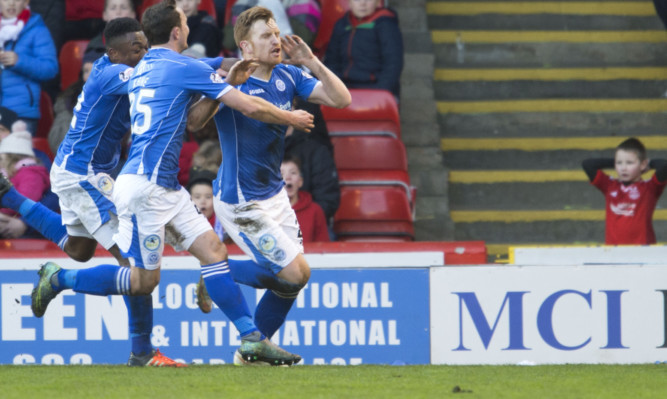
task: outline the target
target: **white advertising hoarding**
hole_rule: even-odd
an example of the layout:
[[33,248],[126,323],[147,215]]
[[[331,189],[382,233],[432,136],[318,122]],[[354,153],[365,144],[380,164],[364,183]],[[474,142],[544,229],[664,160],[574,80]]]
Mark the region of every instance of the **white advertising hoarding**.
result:
[[506,266],[431,267],[431,344],[433,364],[553,364],[576,363],[651,363],[657,361],[667,361],[665,306],[667,295],[667,265],[587,266]]

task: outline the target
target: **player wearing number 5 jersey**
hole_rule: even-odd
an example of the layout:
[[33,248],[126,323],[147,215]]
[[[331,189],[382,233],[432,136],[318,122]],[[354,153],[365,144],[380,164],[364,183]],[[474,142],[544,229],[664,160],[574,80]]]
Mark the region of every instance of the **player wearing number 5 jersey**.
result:
[[[115,205],[110,201],[114,183],[111,175],[120,160],[121,140],[129,129],[130,122],[127,86],[133,68],[147,51],[147,40],[135,18],[118,18],[108,23],[104,33],[107,53],[94,64],[89,78],[79,96],[69,130],[57,153],[51,172],[52,189],[59,197],[62,216],[49,211],[42,206],[23,200],[18,209],[29,223],[62,248],[72,258],[79,261],[88,261],[93,255],[98,242],[111,252],[127,272],[131,263],[120,253],[112,238],[118,226]],[[152,300],[150,295],[132,297],[124,296],[128,310],[132,349],[128,365],[186,366],[162,355],[152,347],[150,337],[152,330]],[[44,313],[50,300],[64,289],[71,288],[78,292],[89,292],[95,289],[84,284],[87,275],[94,275],[98,272],[92,269],[72,270],[63,270],[50,261],[40,269],[40,281],[32,296],[32,308],[35,315],[40,318]]]
[[[271,123],[295,124],[306,130],[312,127],[312,115],[304,112],[294,112],[281,110],[262,100],[242,94],[221,79],[208,64],[179,54],[187,47],[188,28],[185,15],[172,0],[166,0],[147,9],[142,18],[143,29],[151,48],[135,69],[129,81],[129,87],[132,142],[128,158],[116,182],[112,197],[119,216],[119,230],[112,238],[126,255],[134,254],[135,264],[130,270],[112,265],[95,266],[96,273],[79,284],[92,286],[96,295],[149,295],[159,282],[162,253],[166,242],[178,250],[186,249],[201,261],[203,273],[212,276],[206,283],[212,299],[234,324],[241,336],[241,352],[272,364],[290,364],[300,361],[300,357],[284,351],[267,340],[254,325],[245,300],[229,272],[226,250],[203,215],[198,213],[187,191],[177,183],[178,157],[182,144],[189,105],[203,95],[218,100],[247,114]],[[252,61],[242,61],[230,70],[230,76],[236,76],[239,69],[245,70],[246,79],[251,70]]]

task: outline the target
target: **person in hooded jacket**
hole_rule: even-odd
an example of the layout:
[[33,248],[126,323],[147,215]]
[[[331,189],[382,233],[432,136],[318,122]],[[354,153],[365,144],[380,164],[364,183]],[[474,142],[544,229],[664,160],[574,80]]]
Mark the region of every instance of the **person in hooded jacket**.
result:
[[0,105],[12,110],[26,123],[28,131],[34,136],[36,132],[40,113],[40,100],[41,90],[40,83],[53,78],[58,72],[58,64],[55,45],[49,31],[40,15],[32,13],[28,5],[28,0],[10,1],[5,1],[0,2],[2,17],[0,21]]

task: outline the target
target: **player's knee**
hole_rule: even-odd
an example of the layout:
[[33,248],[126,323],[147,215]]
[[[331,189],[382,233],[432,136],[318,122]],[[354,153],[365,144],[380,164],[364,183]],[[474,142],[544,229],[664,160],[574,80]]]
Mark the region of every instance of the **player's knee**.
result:
[[74,260],[80,262],[85,262],[89,260],[94,256],[96,248],[96,243],[93,245],[87,245],[83,242],[70,239],[66,244],[64,249],[68,256]]
[[160,276],[159,269],[150,271],[142,269],[136,268],[132,268],[131,285],[131,295],[148,295],[152,293],[155,287],[159,284]]
[[296,298],[301,290],[306,284],[296,284],[288,282],[284,280],[282,281],[278,281],[275,287],[270,288],[274,293],[280,297],[287,298]]

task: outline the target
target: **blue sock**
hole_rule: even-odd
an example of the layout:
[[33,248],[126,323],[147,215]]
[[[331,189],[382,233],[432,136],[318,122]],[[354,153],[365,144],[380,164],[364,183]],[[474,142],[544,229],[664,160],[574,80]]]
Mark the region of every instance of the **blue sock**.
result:
[[29,225],[37,230],[47,239],[59,245],[62,249],[68,236],[66,228],[62,223],[61,215],[53,211],[41,204],[26,198],[20,206],[18,212],[23,216],[23,220]]
[[102,296],[111,295],[128,295],[130,292],[130,268],[113,265],[101,265],[91,268],[78,270],[76,274],[73,290],[76,292]]
[[28,198],[19,193],[13,186],[2,197],[0,204],[2,207],[11,209],[18,212],[21,205],[24,201],[28,199]]
[[204,279],[208,293],[212,300],[234,324],[242,337],[258,330],[254,324],[248,307],[239,286],[235,283],[231,275],[227,261],[223,261],[218,263],[207,265],[202,265],[202,275]]
[[76,277],[79,270],[72,270],[62,269],[54,276],[58,279],[55,281],[52,280],[52,287],[57,290],[61,291],[65,289],[73,289],[76,281]]
[[130,335],[132,348],[131,351],[136,355],[144,355],[150,353],[153,349],[150,339],[153,326],[153,307],[151,295],[134,296],[124,295],[124,300],[128,310]]
[[274,334],[283,324],[289,311],[294,303],[296,296],[289,298],[279,296],[271,290],[267,290],[260,301],[255,312],[255,323],[258,329],[270,339]]

